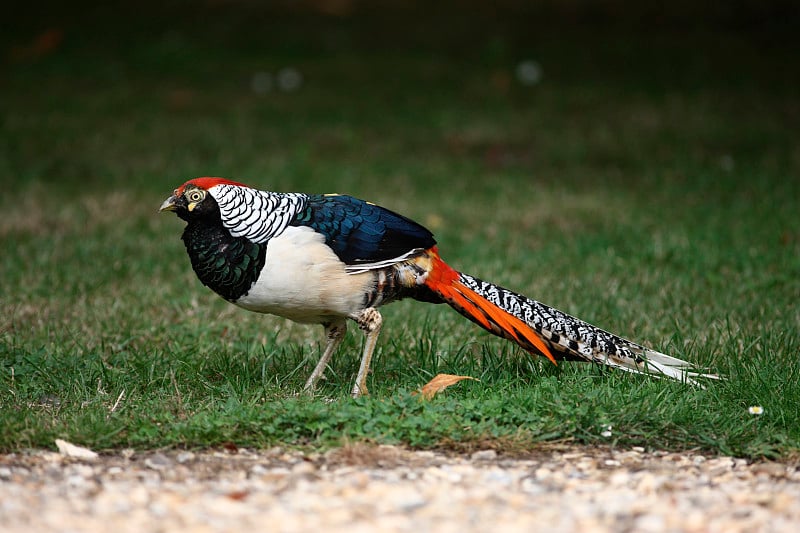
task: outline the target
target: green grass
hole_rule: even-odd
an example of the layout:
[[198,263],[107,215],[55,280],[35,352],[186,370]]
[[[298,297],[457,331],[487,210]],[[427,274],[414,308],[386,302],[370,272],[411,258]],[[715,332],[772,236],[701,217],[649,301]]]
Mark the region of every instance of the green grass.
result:
[[[548,441],[702,450],[753,457],[789,457],[800,449],[800,163],[798,75],[785,69],[798,56],[779,26],[770,31],[650,29],[585,25],[552,13],[486,18],[478,14],[445,24],[447,12],[431,13],[423,22],[404,12],[339,18],[219,7],[191,15],[169,5],[152,17],[127,12],[124,27],[103,11],[90,12],[83,23],[66,14],[47,23],[65,30],[64,43],[41,58],[7,59],[0,89],[0,213],[0,451],[48,446],[60,437],[98,449],[280,445],[322,448],[354,440],[461,449],[490,446],[516,454]],[[511,288],[622,335],[727,375],[704,390],[572,363],[554,367],[482,332],[445,307],[404,301],[384,309],[384,333],[369,381],[372,397],[353,400],[347,397],[357,369],[361,335],[351,331],[314,398],[297,395],[319,355],[322,330],[242,311],[214,296],[195,279],[180,241],[182,223],[155,210],[174,187],[196,175],[225,175],[266,189],[350,193],[402,212],[434,229],[446,260],[460,269]],[[254,94],[249,87],[254,72],[298,68],[306,80],[299,92]],[[439,371],[474,376],[428,402],[411,394]],[[512,75],[518,60],[531,57],[543,64],[543,83],[525,88]],[[23,45],[47,25],[28,20],[3,38],[6,51]],[[431,31],[399,35],[395,19],[421,23]],[[752,405],[764,406],[763,416],[749,415]]]

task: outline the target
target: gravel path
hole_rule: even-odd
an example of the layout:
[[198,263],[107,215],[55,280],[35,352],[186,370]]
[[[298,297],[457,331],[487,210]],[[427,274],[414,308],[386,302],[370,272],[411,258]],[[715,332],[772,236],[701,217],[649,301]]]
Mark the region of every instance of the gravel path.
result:
[[463,455],[410,451],[395,447],[354,445],[320,455],[272,450],[257,452],[241,449],[200,453],[175,451],[139,453],[131,451],[81,459],[62,453],[40,451],[0,456],[0,530],[7,532],[57,531],[61,532],[236,531],[407,531],[411,532],[522,531],[692,531],[703,532],[800,531],[800,469],[779,463],[749,463],[741,459],[632,450],[556,449],[538,451],[523,459],[506,459],[489,450]]

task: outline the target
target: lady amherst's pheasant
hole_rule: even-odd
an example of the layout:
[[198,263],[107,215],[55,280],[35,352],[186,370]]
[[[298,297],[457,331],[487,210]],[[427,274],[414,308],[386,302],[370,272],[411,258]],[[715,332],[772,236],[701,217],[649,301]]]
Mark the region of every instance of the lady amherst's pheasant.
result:
[[527,297],[453,269],[441,259],[433,234],[420,224],[387,209],[346,195],[265,192],[223,178],[201,177],[182,184],[161,206],[160,211],[173,211],[188,223],[182,235],[193,268],[202,283],[230,302],[249,310],[277,315],[299,322],[322,324],[328,343],[304,388],[312,391],[344,336],[349,318],[367,334],[359,370],[352,392],[355,397],[367,393],[366,379],[382,323],[379,306],[408,297],[428,303],[446,303],[481,327],[555,363],[559,359],[590,361],[638,373],[650,373],[693,383],[695,377],[717,377],[698,373],[690,363],[643,347]]

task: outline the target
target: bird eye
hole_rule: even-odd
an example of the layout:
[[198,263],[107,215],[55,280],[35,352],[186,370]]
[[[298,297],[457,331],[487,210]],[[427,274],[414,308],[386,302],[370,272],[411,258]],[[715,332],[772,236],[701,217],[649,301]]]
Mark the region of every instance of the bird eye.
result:
[[199,202],[203,199],[205,195],[204,191],[199,190],[195,189],[190,191],[186,193],[186,197],[188,201],[194,203]]

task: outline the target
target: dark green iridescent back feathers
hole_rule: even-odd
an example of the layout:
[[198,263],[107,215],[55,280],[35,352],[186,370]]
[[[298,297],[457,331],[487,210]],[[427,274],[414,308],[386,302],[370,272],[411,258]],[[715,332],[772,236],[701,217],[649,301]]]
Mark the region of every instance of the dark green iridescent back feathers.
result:
[[388,209],[345,195],[308,195],[305,206],[289,225],[300,226],[308,226],[325,236],[326,242],[343,262],[349,265],[376,262],[392,259],[403,255],[414,249],[427,249],[437,244],[431,232],[421,225]]

